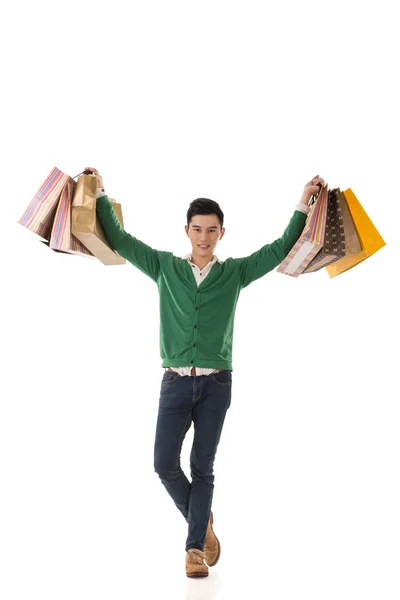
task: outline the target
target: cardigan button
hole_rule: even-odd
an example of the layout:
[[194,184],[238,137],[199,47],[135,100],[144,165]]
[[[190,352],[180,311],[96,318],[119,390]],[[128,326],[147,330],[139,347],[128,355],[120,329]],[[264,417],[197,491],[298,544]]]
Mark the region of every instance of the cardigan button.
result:
[[197,325],[194,325],[194,328],[197,328]]

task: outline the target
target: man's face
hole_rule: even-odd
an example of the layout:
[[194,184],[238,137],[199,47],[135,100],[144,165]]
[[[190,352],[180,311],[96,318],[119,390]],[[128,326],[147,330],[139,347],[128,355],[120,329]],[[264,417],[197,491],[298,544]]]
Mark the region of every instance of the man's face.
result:
[[[221,230],[219,221],[216,214],[212,214],[208,215],[195,215],[190,222],[189,227],[185,225],[185,230],[192,244],[192,258],[197,258],[202,261],[206,259],[212,260],[212,256],[218,242],[223,236],[225,232],[225,227]],[[204,244],[206,247],[202,247]]]

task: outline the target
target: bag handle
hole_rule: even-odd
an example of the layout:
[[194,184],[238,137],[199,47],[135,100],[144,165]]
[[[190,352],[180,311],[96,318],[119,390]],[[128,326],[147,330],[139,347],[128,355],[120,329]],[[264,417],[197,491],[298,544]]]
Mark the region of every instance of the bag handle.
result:
[[[89,170],[86,170],[84,171],[73,178],[74,179],[75,179],[81,175],[82,174],[90,175],[94,173],[93,172]],[[115,200],[111,198],[109,198],[110,202],[115,202]]]
[[73,179],[75,179],[81,175],[83,174],[90,175],[88,174],[92,174],[94,173],[90,170],[86,170],[73,177]]
[[312,195],[311,199],[309,201],[308,206],[312,206],[315,202],[316,200],[319,196],[322,186],[322,184],[320,183],[318,183],[319,190],[317,194]]

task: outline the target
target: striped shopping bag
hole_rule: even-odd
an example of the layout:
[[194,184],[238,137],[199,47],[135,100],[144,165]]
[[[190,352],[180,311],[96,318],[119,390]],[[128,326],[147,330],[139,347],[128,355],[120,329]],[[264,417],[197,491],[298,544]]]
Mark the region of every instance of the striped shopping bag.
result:
[[325,233],[327,214],[328,188],[328,184],[324,184],[326,185],[321,189],[317,198],[312,205],[303,231],[300,237],[289,253],[276,270],[280,273],[294,277],[298,277],[317,254],[323,246]]
[[50,239],[51,232],[54,219],[60,197],[66,183],[69,181],[74,183],[71,177],[64,173],[56,167],[54,167],[35,193],[34,197],[21,217],[17,222],[46,240]]
[[67,181],[61,193],[54,219],[49,242],[49,247],[54,250],[74,254],[83,255],[91,258],[95,258],[91,252],[83,245],[81,241],[72,234],[71,224],[72,218],[72,201],[76,187],[76,182],[72,179]]

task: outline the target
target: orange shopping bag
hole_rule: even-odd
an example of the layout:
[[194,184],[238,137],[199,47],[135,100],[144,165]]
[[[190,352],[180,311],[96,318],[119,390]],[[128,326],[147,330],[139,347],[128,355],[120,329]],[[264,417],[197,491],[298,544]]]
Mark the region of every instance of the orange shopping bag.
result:
[[325,267],[331,278],[350,269],[366,259],[376,252],[386,244],[376,228],[351,189],[350,188],[343,192],[343,193],[356,228],[361,246],[361,251],[350,256],[346,256]]

